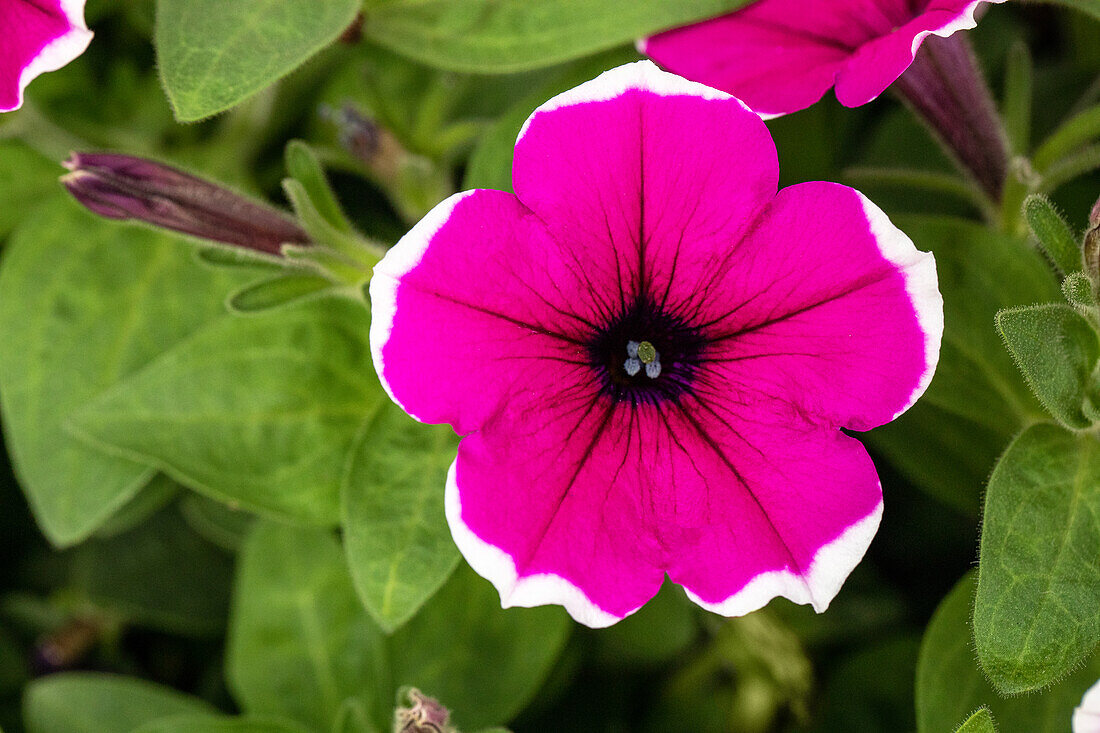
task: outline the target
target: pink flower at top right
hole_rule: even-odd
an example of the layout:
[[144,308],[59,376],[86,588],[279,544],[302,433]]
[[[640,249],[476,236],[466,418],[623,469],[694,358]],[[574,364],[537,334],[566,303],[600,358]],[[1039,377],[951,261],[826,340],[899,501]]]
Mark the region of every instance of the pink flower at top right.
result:
[[930,35],[945,37],[976,26],[975,13],[983,0],[760,0],[743,9],[715,19],[661,33],[640,42],[639,49],[670,71],[735,95],[760,114],[769,118],[805,109],[818,101],[831,86],[842,105],[853,107],[872,101],[903,74],[913,61],[923,40]]

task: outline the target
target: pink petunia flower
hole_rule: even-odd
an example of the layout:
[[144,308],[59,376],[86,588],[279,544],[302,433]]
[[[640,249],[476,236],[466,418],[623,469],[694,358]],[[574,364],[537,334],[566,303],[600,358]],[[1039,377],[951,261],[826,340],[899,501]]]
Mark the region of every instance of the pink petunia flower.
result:
[[1100,680],[1083,695],[1080,706],[1075,709],[1072,718],[1072,733],[1100,733]]
[[0,0],[0,27],[3,31],[4,38],[0,48],[0,112],[12,111],[22,105],[24,88],[35,78],[43,73],[59,69],[84,52],[93,37],[83,19],[85,0]]
[[736,95],[764,116],[779,116],[809,107],[834,85],[836,97],[846,107],[860,106],[875,99],[910,67],[922,42],[930,35],[944,37],[975,26],[975,13],[982,0],[758,0],[742,10],[708,21],[668,31],[641,41],[639,49],[669,70]]
[[377,265],[370,287],[373,317],[370,336],[375,367],[393,399],[421,422],[450,423],[463,438],[446,485],[446,512],[454,539],[470,565],[495,584],[506,607],[561,603],[577,621],[603,627],[635,611],[657,592],[666,574],[707,609],[728,615],[746,614],[778,595],[824,610],[867,548],[881,520],[882,496],[875,469],[862,445],[839,428],[865,430],[890,420],[908,408],[929,383],[938,357],[943,313],[932,255],[919,252],[879,209],[852,188],[817,181],[777,191],[777,153],[763,121],[735,98],[640,62],[617,68],[545,103],[528,119],[515,146],[514,195],[483,189],[457,194],[434,208]]

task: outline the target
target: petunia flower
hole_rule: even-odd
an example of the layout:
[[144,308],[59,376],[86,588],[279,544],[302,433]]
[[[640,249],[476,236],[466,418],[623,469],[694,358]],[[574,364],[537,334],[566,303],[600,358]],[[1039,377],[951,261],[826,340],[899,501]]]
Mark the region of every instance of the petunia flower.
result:
[[490,190],[462,192],[439,204],[387,254],[373,275],[371,343],[375,366],[392,398],[419,421],[450,424],[463,437],[445,489],[446,513],[454,539],[472,568],[495,584],[506,607],[560,603],[579,622],[598,628],[634,612],[656,593],[667,574],[701,606],[726,615],[746,614],[780,595],[823,611],[867,548],[879,525],[883,501],[876,471],[862,445],[840,429],[866,430],[890,420],[911,406],[932,378],[942,330],[942,308],[932,255],[919,252],[879,209],[852,188],[814,181],[777,191],[778,169],[775,147],[762,120],[734,97],[640,63],[618,67],[545,103],[526,121],[515,146],[514,195]]
[[761,0],[735,12],[690,26],[670,30],[639,42],[639,49],[669,70],[735,95],[759,113],[770,118],[804,109],[818,101],[831,86],[841,104],[852,108],[873,101],[900,78],[897,89],[928,122],[966,169],[996,198],[1006,172],[1007,148],[992,98],[965,42],[944,40],[959,31],[975,27],[979,0]]
[[83,17],[85,0],[0,0],[0,26],[5,36],[0,47],[0,112],[12,111],[22,105],[24,88],[35,78],[43,73],[59,69],[73,60],[86,49],[93,35],[86,26]]
[[1100,681],[1096,682],[1083,696],[1080,706],[1075,709],[1072,718],[1072,733],[1100,733]]

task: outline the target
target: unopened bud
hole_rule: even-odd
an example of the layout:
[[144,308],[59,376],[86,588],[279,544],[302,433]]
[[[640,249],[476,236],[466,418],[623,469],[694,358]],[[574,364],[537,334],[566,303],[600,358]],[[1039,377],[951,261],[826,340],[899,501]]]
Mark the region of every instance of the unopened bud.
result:
[[399,707],[395,710],[394,723],[394,733],[453,733],[454,729],[449,724],[449,711],[435,699],[425,695],[415,688],[410,688],[406,695],[409,707]]
[[133,219],[193,236],[272,254],[279,254],[283,243],[309,244],[307,233],[291,219],[277,209],[161,163],[128,155],[73,153],[63,165],[72,172],[61,177],[62,183],[81,204],[101,216],[123,220]]

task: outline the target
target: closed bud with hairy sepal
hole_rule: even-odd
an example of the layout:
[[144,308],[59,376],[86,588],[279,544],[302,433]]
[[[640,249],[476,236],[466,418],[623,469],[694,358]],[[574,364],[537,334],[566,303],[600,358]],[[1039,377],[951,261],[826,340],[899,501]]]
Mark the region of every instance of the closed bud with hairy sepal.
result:
[[1100,287],[1100,200],[1099,198],[1090,213],[1089,222],[1089,228],[1084,237],[1082,245],[1084,265],[1087,273],[1092,280],[1095,287]]
[[310,244],[310,238],[298,224],[277,209],[166,165],[148,159],[118,154],[72,153],[64,166],[71,171],[60,180],[78,201],[93,212],[109,218],[124,220],[132,219],[197,237],[279,256],[283,243]]
[[396,709],[394,715],[394,733],[458,733],[449,723],[449,711],[439,701],[422,693],[415,688],[410,688],[401,696],[407,704]]

